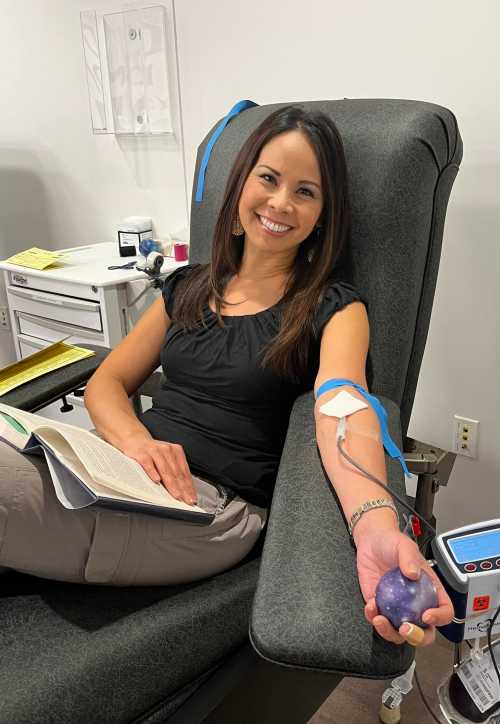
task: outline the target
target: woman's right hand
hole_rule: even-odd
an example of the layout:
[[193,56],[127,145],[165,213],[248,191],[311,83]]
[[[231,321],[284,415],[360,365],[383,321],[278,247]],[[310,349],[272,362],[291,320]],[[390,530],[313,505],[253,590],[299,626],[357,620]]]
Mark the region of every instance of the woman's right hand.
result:
[[164,486],[172,496],[189,504],[195,504],[198,500],[192,477],[183,448],[180,444],[159,441],[152,438],[139,438],[135,437],[120,446],[122,452],[138,462],[153,481]]

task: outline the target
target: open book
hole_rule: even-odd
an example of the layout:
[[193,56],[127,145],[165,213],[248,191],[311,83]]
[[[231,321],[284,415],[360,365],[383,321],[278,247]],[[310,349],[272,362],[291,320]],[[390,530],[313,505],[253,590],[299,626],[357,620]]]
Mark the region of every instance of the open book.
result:
[[[112,508],[152,514],[164,517],[181,519],[200,524],[210,524],[215,516],[215,503],[212,511],[177,500],[164,487],[153,482],[142,468],[140,464],[94,434],[78,427],[58,422],[0,403],[0,438],[22,452],[45,455],[57,497],[63,506],[70,509],[80,509],[94,504]],[[194,488],[206,486],[206,482],[193,476]]]

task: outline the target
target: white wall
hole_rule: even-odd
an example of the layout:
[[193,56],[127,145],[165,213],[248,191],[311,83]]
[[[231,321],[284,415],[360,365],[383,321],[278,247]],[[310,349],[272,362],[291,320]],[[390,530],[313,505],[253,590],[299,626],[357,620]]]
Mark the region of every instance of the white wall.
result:
[[[494,0],[471,3],[460,0],[424,0],[417,4],[399,0],[336,2],[321,0],[270,3],[266,0],[220,0],[216,3],[182,0],[176,7],[187,180],[191,190],[197,146],[210,127],[238,100],[249,99],[263,103],[335,98],[413,98],[447,106],[456,114],[464,143],[464,158],[449,203],[435,304],[409,432],[413,436],[447,449],[450,445],[452,418],[455,413],[481,420],[478,460],[458,458],[448,488],[440,491],[436,508],[441,529],[500,515],[500,449],[496,416],[500,406],[498,372],[500,365],[500,306],[496,297],[500,252],[498,248],[500,168],[500,101],[498,89],[500,5]],[[1,62],[10,72],[3,85],[1,176],[3,242],[12,251],[35,241],[52,248],[113,237],[116,221],[126,214],[151,214],[162,231],[183,224],[186,212],[180,157],[159,147],[141,154],[120,147],[113,137],[91,137],[79,27],[79,4],[72,0],[28,0],[23,3],[3,0]]]
[[[1,93],[0,134],[0,259],[31,245],[53,249],[116,239],[116,226],[123,218],[130,215],[151,216],[158,236],[185,226],[188,220],[183,157],[180,140],[180,122],[174,139],[163,137],[137,139],[121,136],[92,134],[80,22],[80,10],[116,8],[112,0],[24,0],[1,0],[2,42],[0,46],[0,85]],[[0,331],[0,365],[13,357],[14,351],[8,334]],[[0,304],[5,304],[3,284],[0,290]]]

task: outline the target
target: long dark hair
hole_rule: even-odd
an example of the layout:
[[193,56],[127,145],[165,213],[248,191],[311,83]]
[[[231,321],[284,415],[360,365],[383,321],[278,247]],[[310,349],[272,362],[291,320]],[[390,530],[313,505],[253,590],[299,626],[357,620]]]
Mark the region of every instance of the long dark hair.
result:
[[195,268],[176,290],[173,318],[188,329],[203,321],[203,310],[210,297],[214,297],[218,323],[224,326],[220,311],[226,284],[239,271],[244,247],[244,236],[233,236],[232,225],[237,213],[240,196],[247,178],[257,161],[262,148],[277,135],[296,130],[304,134],[314,149],[319,164],[324,203],[319,222],[321,227],[313,231],[299,246],[282,303],[284,309],[279,333],[268,346],[261,363],[263,367],[268,364],[279,374],[296,380],[306,372],[313,329],[314,315],[328,281],[332,276],[349,237],[351,220],[347,172],[343,146],[338,130],[332,120],[323,112],[309,112],[297,105],[289,105],[272,113],[255,129],[242,146],[231,169],[213,235],[211,262]]

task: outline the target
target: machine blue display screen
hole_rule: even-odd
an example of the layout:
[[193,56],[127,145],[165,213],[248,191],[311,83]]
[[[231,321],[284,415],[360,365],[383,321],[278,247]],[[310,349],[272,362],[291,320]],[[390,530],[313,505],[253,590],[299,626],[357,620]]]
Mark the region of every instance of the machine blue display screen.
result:
[[500,529],[499,529],[448,540],[448,544],[456,560],[459,564],[500,556]]

